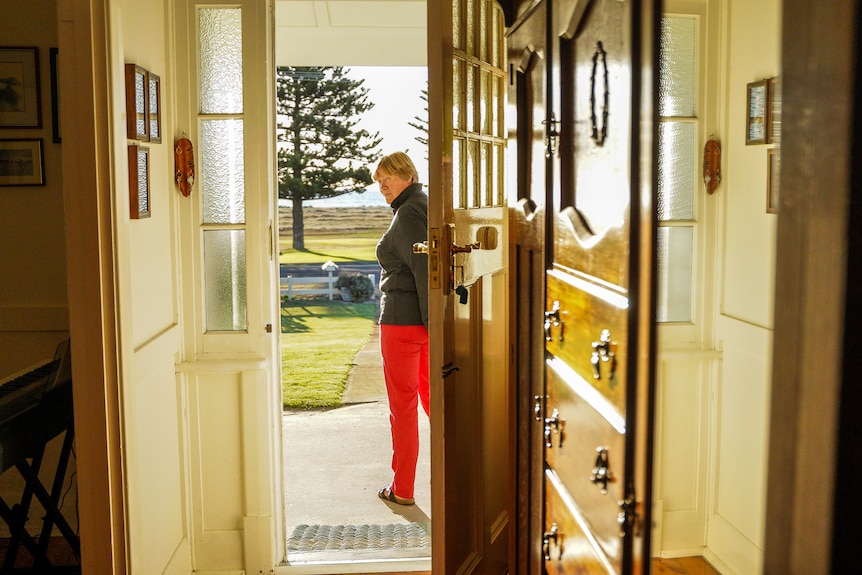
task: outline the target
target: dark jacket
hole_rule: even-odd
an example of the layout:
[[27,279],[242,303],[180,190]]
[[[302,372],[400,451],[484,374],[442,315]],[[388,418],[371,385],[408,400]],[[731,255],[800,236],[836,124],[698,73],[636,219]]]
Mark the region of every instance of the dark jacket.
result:
[[391,224],[378,243],[376,250],[377,259],[382,269],[380,288],[382,293],[380,323],[391,325],[423,325],[428,328],[428,263],[426,254],[413,254],[412,247],[414,243],[427,241],[427,210],[428,200],[419,183],[414,183],[402,191],[391,204],[394,214]]

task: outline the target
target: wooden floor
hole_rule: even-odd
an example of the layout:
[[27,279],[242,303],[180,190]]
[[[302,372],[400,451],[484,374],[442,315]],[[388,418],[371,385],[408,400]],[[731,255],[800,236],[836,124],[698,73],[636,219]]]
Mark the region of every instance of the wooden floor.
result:
[[654,559],[652,565],[652,573],[656,575],[721,575],[718,571],[713,568],[708,562],[701,557],[683,557],[685,558],[661,559]]

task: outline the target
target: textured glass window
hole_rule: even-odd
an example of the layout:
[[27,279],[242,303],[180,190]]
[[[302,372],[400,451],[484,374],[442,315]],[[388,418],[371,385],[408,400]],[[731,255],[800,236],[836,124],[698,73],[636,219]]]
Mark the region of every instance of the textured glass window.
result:
[[697,70],[696,61],[696,19],[692,17],[663,17],[661,25],[659,61],[659,116],[680,116],[689,117],[695,115]]
[[693,228],[689,226],[683,227],[661,227],[658,231],[657,275],[658,283],[657,322],[687,322],[691,320],[692,285],[692,254]]
[[241,8],[201,8],[198,13],[199,17],[199,75],[200,114],[222,114],[243,113],[242,35]]
[[452,173],[453,172],[452,190],[453,196],[453,207],[456,209],[466,207],[466,188],[463,175],[464,155],[464,140],[455,138],[453,142]]
[[488,61],[488,56],[487,52],[489,39],[487,34],[488,24],[487,20],[488,2],[487,0],[476,0],[480,3],[479,8],[480,20],[478,33],[480,38],[479,47],[479,51],[478,58],[483,61]]
[[246,296],[246,251],[244,230],[206,230],[204,234],[204,254],[206,301],[206,330],[211,331],[233,331],[247,329]]
[[466,129],[471,132],[477,132],[476,119],[476,112],[477,114],[476,104],[478,97],[477,90],[475,85],[476,81],[476,68],[468,62],[466,69]]
[[491,88],[491,79],[490,72],[480,69],[480,92],[479,96],[480,100],[480,124],[479,128],[482,134],[486,134],[490,133],[490,129],[492,118],[492,100],[490,92]]
[[466,5],[465,9],[466,17],[466,26],[465,30],[466,38],[466,53],[469,55],[475,55],[475,39],[476,35],[475,26],[475,15],[476,9],[475,2],[480,0],[466,0]]
[[463,61],[456,59],[453,62],[453,92],[452,96],[453,104],[453,121],[455,129],[464,129],[465,125],[464,112],[464,96],[462,87],[463,85],[463,72],[464,68]]
[[492,196],[491,178],[493,173],[491,163],[491,143],[481,143],[480,174],[479,202],[481,206],[491,206],[493,201]]
[[479,174],[478,166],[479,162],[478,144],[477,140],[470,139],[466,141],[467,148],[466,167],[465,179],[467,184],[466,206],[471,207],[479,207],[479,200],[477,186],[477,178]]
[[243,120],[233,119],[201,121],[200,175],[202,195],[202,214],[203,224],[230,224],[243,223],[245,219],[243,124]]
[[453,20],[452,24],[453,36],[453,45],[455,48],[463,50],[464,46],[463,45],[462,24],[463,18],[463,4],[462,0],[453,0],[452,15]]
[[658,172],[658,217],[660,221],[689,220],[694,218],[693,196],[695,188],[695,141],[696,125],[691,122],[662,122],[659,131]]

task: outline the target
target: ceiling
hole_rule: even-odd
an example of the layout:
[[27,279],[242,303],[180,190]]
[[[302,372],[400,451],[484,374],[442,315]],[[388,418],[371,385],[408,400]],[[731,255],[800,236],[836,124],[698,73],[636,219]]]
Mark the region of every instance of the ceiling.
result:
[[340,65],[352,66],[427,66],[426,4],[425,0],[275,0],[276,47],[276,66]]

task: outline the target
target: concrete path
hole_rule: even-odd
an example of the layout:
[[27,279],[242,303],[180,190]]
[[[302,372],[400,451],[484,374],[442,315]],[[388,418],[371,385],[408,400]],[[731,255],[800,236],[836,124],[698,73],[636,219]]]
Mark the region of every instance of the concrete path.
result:
[[[416,505],[401,506],[385,502],[378,498],[377,491],[391,481],[391,445],[388,404],[382,372],[378,330],[376,325],[369,342],[357,355],[343,396],[344,406],[330,410],[286,411],[283,418],[286,532],[289,538],[298,525],[383,525],[419,523],[430,523],[430,452],[428,419],[420,409],[420,452],[415,489]],[[392,557],[404,556],[404,553],[391,553]],[[422,556],[414,551],[410,556]]]

